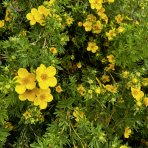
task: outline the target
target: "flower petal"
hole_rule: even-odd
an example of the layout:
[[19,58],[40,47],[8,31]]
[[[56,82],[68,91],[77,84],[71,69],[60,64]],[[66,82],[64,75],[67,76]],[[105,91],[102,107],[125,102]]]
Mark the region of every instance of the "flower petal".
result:
[[51,87],[55,87],[57,83],[57,79],[54,77],[49,77],[48,81],[49,79],[49,86]]
[[53,77],[56,73],[56,68],[52,66],[50,66],[46,69],[46,73],[47,72],[49,77]]
[[22,94],[26,91],[26,87],[23,85],[16,85],[15,90],[18,94]]
[[21,78],[27,77],[29,74],[29,72],[24,68],[20,68],[18,71],[18,76]]

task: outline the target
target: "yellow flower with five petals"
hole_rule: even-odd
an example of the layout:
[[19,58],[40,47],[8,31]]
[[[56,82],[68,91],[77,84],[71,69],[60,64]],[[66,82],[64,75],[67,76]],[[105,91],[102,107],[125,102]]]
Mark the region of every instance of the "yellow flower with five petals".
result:
[[39,84],[39,87],[42,89],[47,89],[49,87],[55,87],[57,83],[57,79],[54,77],[56,73],[56,68],[52,66],[50,66],[46,68],[46,66],[42,64],[41,63],[40,67],[37,68],[36,73],[36,78]]
[[18,83],[15,88],[15,91],[19,94],[23,94],[26,90],[27,89],[31,90],[35,88],[36,85],[35,80],[35,75],[33,73],[29,73],[25,68],[20,68],[18,71],[18,76],[14,77],[16,78],[16,82]]

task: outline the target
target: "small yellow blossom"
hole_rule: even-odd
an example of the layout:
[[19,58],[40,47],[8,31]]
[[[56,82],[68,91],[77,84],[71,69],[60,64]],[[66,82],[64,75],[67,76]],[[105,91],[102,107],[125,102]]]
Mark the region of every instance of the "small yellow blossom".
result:
[[111,29],[111,30],[108,31],[110,32],[106,32],[106,36],[107,36],[109,41],[114,39],[112,38],[115,37],[116,37],[116,33],[115,29]]
[[101,80],[105,83],[110,81],[110,79],[108,75],[103,75],[101,78]]
[[146,97],[142,100],[144,101],[144,104],[147,108],[148,104],[148,97]]
[[100,33],[102,29],[102,25],[100,21],[99,20],[97,21],[96,22],[93,26],[92,28],[92,32],[98,34]]
[[130,136],[132,131],[131,130],[129,127],[126,127],[124,133],[124,138],[129,138],[129,136]]
[[77,67],[80,68],[82,67],[82,65],[80,61],[78,64],[77,62]]
[[101,91],[100,87],[97,87],[95,90],[96,93],[99,94],[101,93]]
[[81,96],[85,96],[84,95],[86,91],[82,84],[80,84],[77,89],[77,90],[80,94]]
[[117,29],[118,34],[119,33],[122,33],[124,30],[125,29],[121,26],[120,25]]
[[85,31],[91,31],[92,29],[92,22],[87,21],[83,23],[83,25],[85,29]]
[[132,81],[132,83],[137,84],[138,83],[138,79],[137,78],[133,78]]
[[107,90],[112,93],[117,93],[117,87],[112,85],[107,84],[105,87],[106,89]]
[[0,20],[0,27],[1,29],[4,25],[4,20]]
[[69,26],[73,23],[74,19],[72,17],[68,17],[66,20],[67,25]]
[[129,72],[128,71],[124,71],[123,73],[122,71],[122,77],[124,78],[128,78],[129,76]]
[[56,92],[61,93],[63,91],[60,85],[56,86]]
[[10,8],[6,9],[5,21],[10,22],[12,19],[12,14],[10,9],[8,9]]
[[47,103],[52,101],[53,99],[53,95],[52,97],[51,91],[48,87],[47,89],[38,89],[38,93],[37,91],[36,97],[34,101],[34,105],[38,106],[39,104],[40,109],[46,109],[47,107]]
[[144,86],[148,86],[148,78],[143,78],[142,81],[142,85]]
[[73,117],[74,116],[76,121],[79,122],[79,120],[84,118],[85,117],[84,112],[80,111],[81,110],[77,107],[76,107],[73,113]]
[[114,55],[110,54],[112,55],[108,55],[107,58],[110,63],[114,64],[115,63],[115,59]]
[[20,68],[18,71],[18,76],[14,77],[16,78],[16,82],[18,83],[15,88],[15,91],[19,94],[23,94],[26,90],[27,89],[31,90],[35,88],[36,85],[35,80],[35,75],[33,73],[29,73],[25,68]]
[[84,25],[83,24],[82,22],[78,22],[78,26],[80,27]]
[[88,15],[87,16],[86,21],[94,23],[95,21],[96,23],[96,18],[97,20],[96,16],[92,15],[94,14],[90,14]]
[[97,51],[98,49],[99,51],[99,48],[96,44],[95,42],[88,42],[88,44],[87,51],[91,51],[92,53],[96,53]]
[[143,97],[144,95],[143,91],[140,90],[140,88],[135,88],[131,87],[131,91],[132,95],[136,100],[136,101],[140,101]]
[[29,111],[25,111],[27,112],[23,113],[24,118],[27,119],[31,117],[31,113]]
[[12,130],[14,128],[11,122],[5,122],[4,125],[4,127],[9,129]]
[[89,0],[89,2],[91,6],[92,9],[95,9],[100,10],[102,7],[103,0]]
[[115,17],[115,21],[116,20],[118,24],[122,23],[123,19],[124,18],[120,15],[122,14],[119,14]]
[[57,54],[57,48],[53,47],[50,47],[49,49],[51,53],[56,54]]
[[56,71],[55,67],[51,66],[50,66],[46,68],[45,65],[41,64],[40,67],[37,68],[36,73],[36,78],[39,83],[40,88],[43,89],[47,89],[49,87],[55,87],[57,83],[57,79],[54,77],[56,73]]

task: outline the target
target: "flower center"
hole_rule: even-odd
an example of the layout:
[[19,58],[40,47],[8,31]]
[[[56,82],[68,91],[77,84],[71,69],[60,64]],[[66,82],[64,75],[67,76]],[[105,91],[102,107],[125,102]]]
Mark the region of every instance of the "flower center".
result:
[[42,74],[41,77],[42,80],[44,81],[48,79],[48,75],[46,74]]
[[44,100],[45,99],[45,95],[43,94],[41,94],[40,97],[41,100]]
[[23,84],[26,85],[30,82],[29,79],[30,78],[23,78],[22,81]]

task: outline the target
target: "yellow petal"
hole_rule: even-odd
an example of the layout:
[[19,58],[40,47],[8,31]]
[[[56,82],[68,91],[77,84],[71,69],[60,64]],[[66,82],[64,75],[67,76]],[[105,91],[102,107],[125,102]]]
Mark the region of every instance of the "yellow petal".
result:
[[19,94],[23,94],[26,90],[26,87],[23,85],[18,85],[15,87],[15,91]]
[[38,83],[40,84],[39,85],[41,89],[47,89],[49,86],[49,81],[44,81],[46,82],[42,81]]
[[27,97],[25,93],[19,95],[19,99],[22,101],[24,101],[28,98]]
[[29,73],[25,68],[20,68],[18,71],[18,76],[22,78],[26,77],[30,74]]
[[47,98],[47,101],[50,102],[53,100],[53,97],[50,93]]
[[36,24],[36,20],[31,20],[30,23],[30,25],[35,25]]
[[46,66],[43,64],[41,64],[40,67],[37,68],[36,73],[37,74],[39,74],[45,71],[46,70]]
[[49,77],[53,77],[56,73],[56,68],[52,66],[50,66],[47,68],[47,72]]
[[35,88],[36,84],[37,83],[33,82],[26,85],[27,90],[28,89],[31,90]]
[[50,77],[49,80],[49,86],[51,87],[55,87],[57,83],[57,79],[54,77]]
[[31,13],[33,16],[39,14],[38,10],[36,8],[32,8]]
[[34,18],[32,14],[30,13],[29,12],[26,16],[27,19],[29,20],[33,20]]
[[47,102],[41,102],[40,106],[39,104],[40,109],[46,109],[47,105]]

